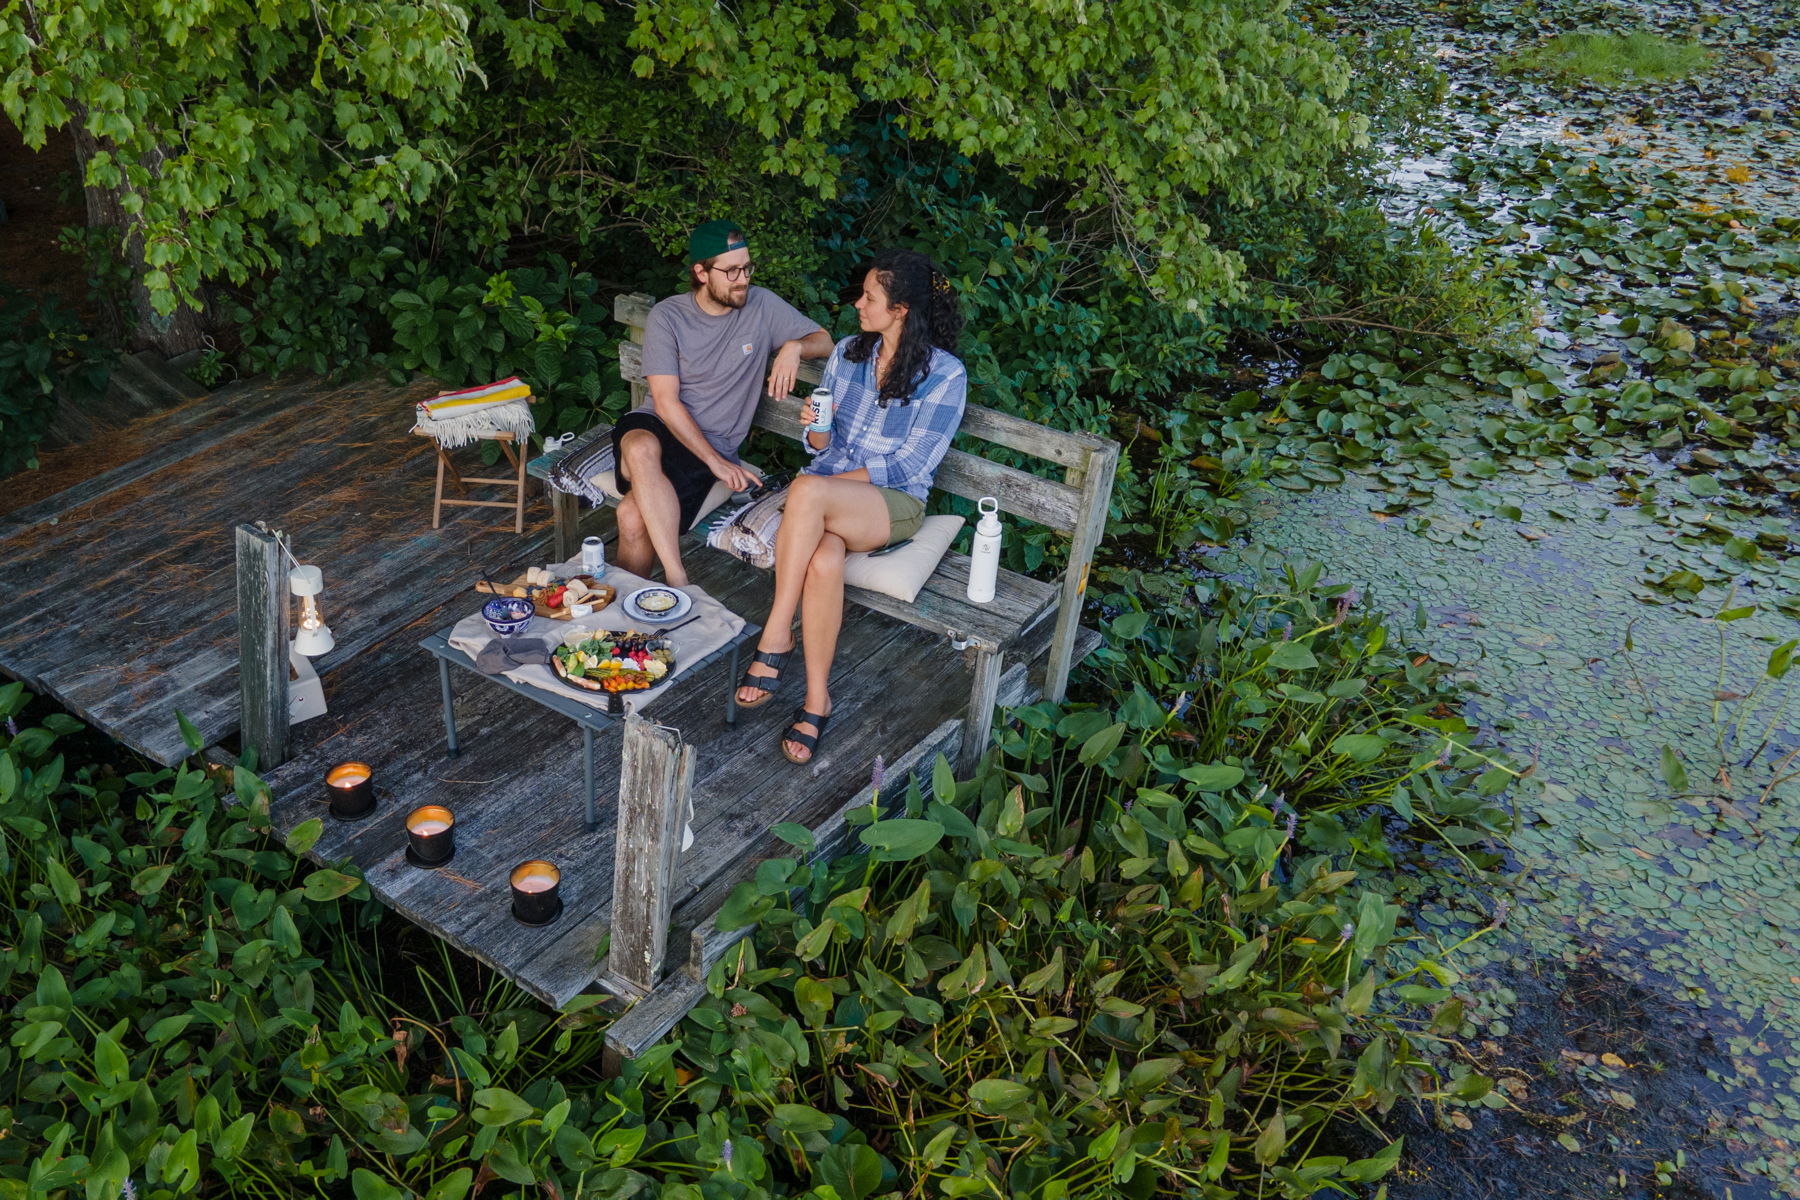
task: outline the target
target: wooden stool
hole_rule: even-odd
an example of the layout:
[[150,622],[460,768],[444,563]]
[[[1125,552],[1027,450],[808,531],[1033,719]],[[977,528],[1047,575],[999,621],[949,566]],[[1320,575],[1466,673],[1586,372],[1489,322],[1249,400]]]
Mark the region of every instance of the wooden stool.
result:
[[[517,439],[511,431],[495,431],[482,439],[498,441],[504,457],[516,470],[512,478],[464,477],[458,472],[444,447],[434,442],[437,460],[432,529],[440,528],[442,507],[447,505],[512,509],[515,516],[515,533],[522,533],[525,500],[526,460],[521,449],[515,445]],[[482,484],[514,488],[514,500],[445,499],[444,492],[446,470],[458,491],[467,496],[467,484]],[[423,431],[414,430],[420,436],[431,436]]]

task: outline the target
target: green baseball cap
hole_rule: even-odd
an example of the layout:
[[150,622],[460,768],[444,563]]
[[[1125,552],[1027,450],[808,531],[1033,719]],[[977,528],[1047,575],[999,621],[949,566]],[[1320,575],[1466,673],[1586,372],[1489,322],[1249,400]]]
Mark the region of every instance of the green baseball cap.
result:
[[688,243],[688,258],[690,264],[747,247],[747,241],[739,225],[731,220],[717,219],[701,224],[691,232]]

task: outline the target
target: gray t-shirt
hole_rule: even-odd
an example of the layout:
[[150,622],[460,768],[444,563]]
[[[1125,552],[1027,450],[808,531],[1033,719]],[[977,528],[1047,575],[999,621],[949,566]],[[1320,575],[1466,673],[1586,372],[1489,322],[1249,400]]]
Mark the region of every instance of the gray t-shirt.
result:
[[[680,399],[715,450],[732,462],[738,461],[737,451],[747,434],[766,382],[769,356],[781,343],[806,337],[822,327],[765,288],[751,286],[743,307],[715,317],[702,310],[691,292],[663,299],[652,308],[646,323],[641,364],[645,375],[674,375],[679,379]],[[640,407],[645,411],[655,411],[652,401]]]

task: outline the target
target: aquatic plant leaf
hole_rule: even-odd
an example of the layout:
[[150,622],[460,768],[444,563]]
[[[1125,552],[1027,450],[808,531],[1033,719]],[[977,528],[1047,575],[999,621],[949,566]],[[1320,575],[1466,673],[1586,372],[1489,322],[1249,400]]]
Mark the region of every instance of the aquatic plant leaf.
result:
[[781,822],[771,827],[770,832],[788,844],[808,853],[816,848],[816,840],[812,831],[805,826],[794,822]]
[[982,1079],[969,1087],[969,1097],[977,1108],[988,1113],[1003,1114],[1028,1102],[1033,1094],[1031,1087],[1009,1080],[994,1078]]
[[315,871],[308,875],[304,887],[304,893],[308,899],[316,901],[329,901],[348,895],[364,883],[360,877],[342,872],[327,869]]
[[863,845],[876,852],[880,861],[903,861],[921,856],[936,846],[944,835],[944,827],[939,822],[912,818],[898,818],[878,822],[863,830],[859,836]]
[[536,1110],[534,1106],[508,1089],[491,1087],[477,1090],[473,1097],[475,1106],[471,1114],[476,1122],[485,1126],[502,1126],[514,1123],[531,1116]]
[[1686,793],[1689,789],[1689,780],[1685,769],[1679,757],[1673,748],[1665,745],[1661,753],[1661,770],[1664,781],[1675,793]]
[[1184,767],[1178,774],[1201,791],[1212,792],[1222,792],[1240,783],[1246,777],[1244,769],[1233,764],[1211,763]]
[[1375,734],[1345,734],[1332,741],[1331,748],[1335,753],[1345,756],[1358,763],[1369,763],[1380,757],[1388,746],[1386,740]]
[[284,843],[288,851],[297,856],[304,855],[317,842],[323,831],[323,819],[315,817],[302,822],[295,827],[287,836]]
[[1272,668],[1297,670],[1316,668],[1319,664],[1315,655],[1304,643],[1290,641],[1276,644],[1267,659],[1266,664]]

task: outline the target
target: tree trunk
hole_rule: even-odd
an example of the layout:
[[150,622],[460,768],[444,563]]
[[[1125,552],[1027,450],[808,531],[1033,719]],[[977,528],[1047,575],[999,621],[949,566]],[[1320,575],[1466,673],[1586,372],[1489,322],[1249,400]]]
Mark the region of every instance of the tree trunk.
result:
[[[135,217],[127,211],[123,201],[131,186],[123,181],[115,189],[87,185],[87,164],[97,151],[107,147],[85,128],[85,109],[71,101],[73,117],[70,126],[86,202],[89,228],[110,234],[108,247],[130,274],[128,287],[122,296],[103,288],[101,302],[117,339],[129,350],[154,349],[167,358],[207,346],[205,313],[201,309],[182,303],[169,316],[156,312],[143,279],[147,270],[142,233]],[[154,175],[167,153],[159,148],[145,164]]]

